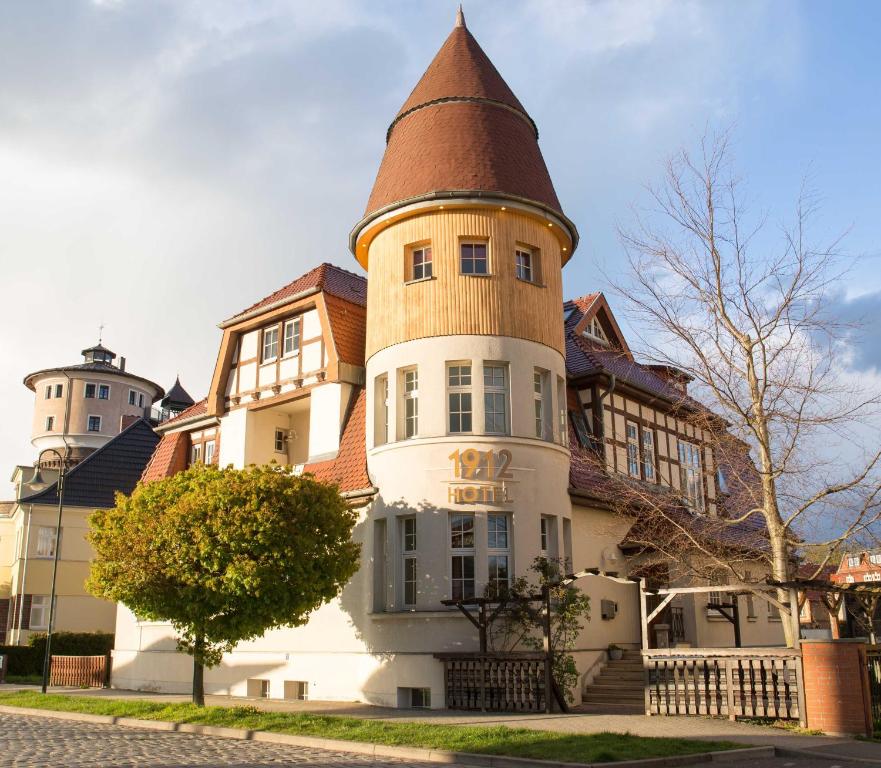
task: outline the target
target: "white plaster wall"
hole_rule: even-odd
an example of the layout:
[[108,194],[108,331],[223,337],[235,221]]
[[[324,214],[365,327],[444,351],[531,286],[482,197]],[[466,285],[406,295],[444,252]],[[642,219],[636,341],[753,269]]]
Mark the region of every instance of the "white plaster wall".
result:
[[311,391],[309,438],[309,458],[313,460],[335,455],[339,449],[340,427],[348,402],[352,385],[332,382],[317,387]]
[[220,442],[219,459],[220,466],[232,465],[239,469],[246,467],[246,457],[248,446],[248,429],[249,411],[243,407],[229,412],[220,419],[220,427],[223,438]]

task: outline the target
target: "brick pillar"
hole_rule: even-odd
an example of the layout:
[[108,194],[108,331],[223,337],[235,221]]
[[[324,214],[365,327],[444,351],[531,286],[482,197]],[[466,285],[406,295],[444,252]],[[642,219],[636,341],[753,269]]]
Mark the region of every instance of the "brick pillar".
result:
[[860,640],[801,640],[804,675],[805,704],[808,727],[832,735],[859,735],[872,736],[871,702],[870,697],[865,643]]

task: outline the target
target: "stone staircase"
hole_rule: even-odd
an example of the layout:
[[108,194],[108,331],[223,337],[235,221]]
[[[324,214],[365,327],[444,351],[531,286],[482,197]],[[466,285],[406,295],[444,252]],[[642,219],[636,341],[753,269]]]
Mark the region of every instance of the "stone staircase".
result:
[[637,712],[644,712],[644,674],[641,653],[637,650],[626,650],[621,660],[607,661],[591,684],[586,687],[582,696],[583,704],[598,708],[609,708],[619,712],[626,710]]

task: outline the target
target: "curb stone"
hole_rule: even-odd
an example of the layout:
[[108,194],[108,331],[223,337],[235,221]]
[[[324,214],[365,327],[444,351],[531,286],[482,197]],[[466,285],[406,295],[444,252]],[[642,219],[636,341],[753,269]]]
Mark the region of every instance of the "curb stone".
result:
[[881,756],[877,759],[855,756],[849,756],[822,752],[810,750],[785,747],[776,747],[777,756],[785,757],[804,758],[821,759],[835,761],[862,763],[869,765],[881,765]]
[[[239,740],[246,740],[368,755],[374,758],[390,757],[404,760],[464,765],[482,768],[671,768],[706,762],[731,762],[766,758],[775,756],[775,748],[771,746],[751,747],[726,751],[714,751],[676,756],[587,764],[458,752],[416,747],[384,745],[252,730],[171,721],[145,720],[130,717],[103,715],[0,705],[0,714],[25,715],[91,723],[115,725],[146,730],[187,733]],[[812,753],[796,750],[778,750],[778,753],[790,752],[794,755],[831,758],[828,754]],[[863,762],[881,764],[881,760],[877,761],[854,758],[847,758]]]

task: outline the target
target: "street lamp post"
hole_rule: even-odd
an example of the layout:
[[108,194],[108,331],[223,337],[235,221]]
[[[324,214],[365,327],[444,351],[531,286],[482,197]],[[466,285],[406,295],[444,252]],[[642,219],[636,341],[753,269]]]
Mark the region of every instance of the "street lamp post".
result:
[[64,456],[53,448],[47,448],[40,452],[34,474],[30,484],[34,485],[43,483],[40,468],[43,455],[47,453],[54,453],[59,460],[58,492],[58,509],[52,575],[47,634],[42,673],[42,693],[46,694],[49,680],[51,652],[51,646],[55,608],[57,575],[60,550],[60,542],[62,521],[65,478],[69,459],[69,449],[66,448]]

